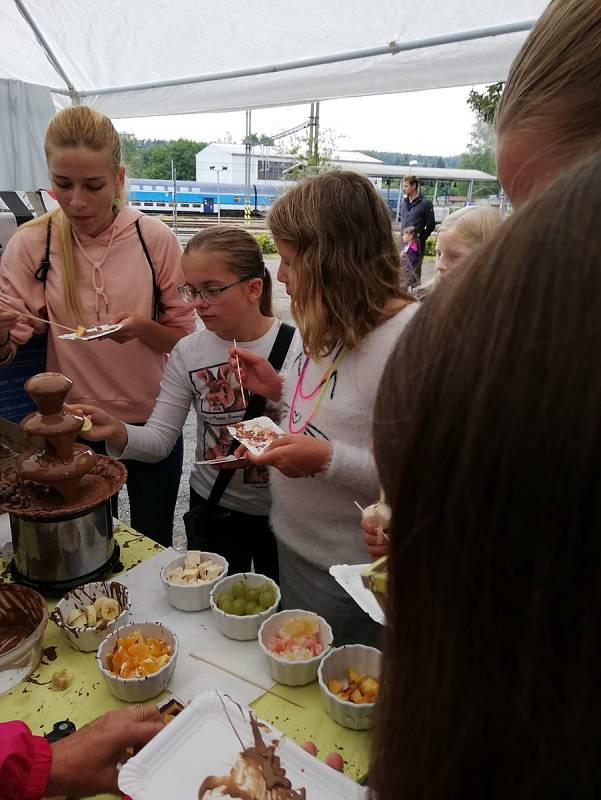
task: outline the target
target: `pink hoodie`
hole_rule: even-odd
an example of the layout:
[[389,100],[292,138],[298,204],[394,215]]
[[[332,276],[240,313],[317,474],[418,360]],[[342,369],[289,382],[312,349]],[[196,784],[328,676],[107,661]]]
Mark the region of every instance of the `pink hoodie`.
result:
[[[91,261],[98,263],[106,256],[94,279],[92,265],[82,252],[77,242],[73,241],[77,285],[87,327],[108,321],[119,311],[152,318],[153,298],[151,271],[135,228],[135,220],[140,219],[140,228],[151,258],[163,308],[158,321],[166,326],[180,328],[191,334],[195,329],[195,311],[180,300],[177,289],[184,281],[180,263],[181,249],[177,239],[164,223],[126,206],[118,214],[112,226],[95,238],[80,234],[79,242]],[[67,401],[96,404],[125,422],[145,422],[154,407],[167,357],[137,340],[121,344],[107,339],[88,342],[57,339],[62,330],[49,325],[47,369],[63,373],[75,383]],[[67,310],[63,296],[62,264],[58,243],[58,227],[53,224],[46,290],[34,276],[45,254],[47,225],[39,224],[18,231],[9,241],[2,257],[0,272],[0,289],[15,308],[76,329],[78,322]],[[20,324],[10,332],[14,342],[24,344],[32,334],[32,327]]]

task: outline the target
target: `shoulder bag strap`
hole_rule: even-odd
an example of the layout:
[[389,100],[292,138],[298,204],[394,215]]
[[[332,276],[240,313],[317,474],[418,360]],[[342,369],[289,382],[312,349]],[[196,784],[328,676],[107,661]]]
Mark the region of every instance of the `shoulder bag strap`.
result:
[[[282,322],[268,358],[269,363],[279,372],[282,366],[295,332],[295,327]],[[234,474],[234,470],[221,470],[214,483],[204,508],[217,506]],[[243,420],[252,419],[262,414],[265,408],[266,398],[253,393],[247,405]],[[236,440],[232,440],[228,454],[232,454],[237,448]]]
[[51,266],[50,259],[50,248],[52,224],[51,218],[49,218],[47,224],[47,234],[45,255],[34,274],[35,279],[43,283],[45,290],[48,272]]
[[164,307],[160,302],[160,290],[157,284],[155,272],[150,254],[141,232],[140,218],[137,218],[135,222],[136,231],[151,271],[152,280],[153,302],[153,310],[152,317],[153,321],[158,321],[159,312],[164,311]]

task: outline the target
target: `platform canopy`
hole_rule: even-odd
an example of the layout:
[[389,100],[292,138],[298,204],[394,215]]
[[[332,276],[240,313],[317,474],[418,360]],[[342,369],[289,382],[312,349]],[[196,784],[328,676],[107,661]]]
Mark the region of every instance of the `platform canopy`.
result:
[[56,106],[85,101],[113,118],[197,112],[224,111],[308,102],[316,100],[492,82],[505,78],[511,61],[534,21],[547,4],[545,0],[392,0],[218,0],[22,0],[0,0],[0,77],[51,88]]

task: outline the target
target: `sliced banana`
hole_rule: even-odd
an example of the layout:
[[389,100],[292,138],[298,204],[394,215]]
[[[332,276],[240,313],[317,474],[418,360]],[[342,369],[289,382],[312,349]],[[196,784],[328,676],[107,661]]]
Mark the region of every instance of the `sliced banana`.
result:
[[83,420],[83,424],[81,430],[81,432],[87,432],[91,429],[93,425],[92,421],[90,417],[84,415]]
[[63,670],[57,671],[52,675],[51,684],[51,689],[54,691],[65,691],[71,684],[74,676],[68,670],[64,669]]
[[94,605],[88,605],[85,609],[86,616],[87,620],[87,627],[94,627],[97,621],[97,617],[96,610]]
[[104,594],[95,599],[94,604],[97,619],[101,618],[102,614],[102,606],[104,602],[107,598]]
[[82,628],[86,627],[87,623],[87,618],[85,613],[80,609],[75,608],[69,614],[67,618],[67,623],[70,627],[77,628]]
[[120,612],[120,607],[118,601],[114,599],[109,598],[105,598],[101,608],[101,617],[107,621],[111,621],[115,619],[119,616]]

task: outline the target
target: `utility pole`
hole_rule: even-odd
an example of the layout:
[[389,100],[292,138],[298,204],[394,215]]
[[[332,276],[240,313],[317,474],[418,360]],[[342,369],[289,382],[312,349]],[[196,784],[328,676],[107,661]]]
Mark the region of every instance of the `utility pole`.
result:
[[177,219],[177,172],[175,164],[173,160],[171,162],[172,179],[173,183],[173,229],[176,236],[178,232]]
[[244,220],[245,224],[250,224],[250,218],[251,214],[250,201],[251,169],[251,161],[252,149],[250,137],[251,137],[251,111],[249,108],[246,112],[246,125],[245,148],[245,197]]

